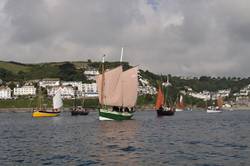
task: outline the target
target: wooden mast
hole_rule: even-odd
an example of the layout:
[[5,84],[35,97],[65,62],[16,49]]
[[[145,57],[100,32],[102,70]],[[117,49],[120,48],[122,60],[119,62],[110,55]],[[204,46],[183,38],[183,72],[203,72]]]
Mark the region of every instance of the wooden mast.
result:
[[103,106],[104,96],[103,92],[104,93],[105,80],[105,76],[104,72],[105,68],[104,66],[105,60],[105,55],[106,57],[105,53],[103,56],[102,63],[102,79],[101,94],[101,106]]

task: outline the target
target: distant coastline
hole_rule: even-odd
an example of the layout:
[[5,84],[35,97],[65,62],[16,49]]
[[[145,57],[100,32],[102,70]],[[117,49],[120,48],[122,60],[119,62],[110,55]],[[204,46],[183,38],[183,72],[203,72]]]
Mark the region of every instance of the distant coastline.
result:
[[[32,107],[28,108],[0,108],[0,113],[7,112],[19,113],[24,112],[32,112]],[[250,111],[250,106],[249,106],[236,105],[231,108],[232,110],[237,111]],[[153,106],[151,105],[147,105],[149,106],[138,106],[136,107],[136,111],[143,111],[150,110],[154,110]],[[193,110],[198,111],[206,110],[204,108],[194,107]],[[68,112],[70,111],[70,107],[64,107],[62,112]],[[93,107],[89,109],[91,110],[89,111],[95,111],[97,110]],[[227,110],[231,109],[229,107],[228,109],[225,110]]]

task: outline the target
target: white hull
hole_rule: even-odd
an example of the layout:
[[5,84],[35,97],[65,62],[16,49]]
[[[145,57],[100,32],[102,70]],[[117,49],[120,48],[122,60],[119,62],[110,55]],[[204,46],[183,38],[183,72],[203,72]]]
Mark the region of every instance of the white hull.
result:
[[105,117],[99,116],[99,120],[102,121],[112,121],[114,119],[110,119]]
[[220,110],[207,110],[207,113],[219,113],[223,111]]
[[176,108],[175,111],[178,112],[184,111],[184,109],[182,109]]

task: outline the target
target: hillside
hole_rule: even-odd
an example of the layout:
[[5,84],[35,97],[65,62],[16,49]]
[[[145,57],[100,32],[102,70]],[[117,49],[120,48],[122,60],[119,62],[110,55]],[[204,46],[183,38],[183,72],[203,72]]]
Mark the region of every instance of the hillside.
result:
[[[101,69],[101,62],[93,62],[90,60],[86,61],[66,62],[56,62],[33,64],[24,64],[16,62],[8,62],[0,61],[0,77],[4,82],[13,81],[18,81],[22,82],[28,80],[47,78],[59,78],[66,81],[79,81],[88,82],[84,74],[84,70],[91,68],[99,70]],[[250,78],[220,77],[216,77],[202,76],[198,78],[194,77],[187,79],[181,77],[169,75],[170,81],[174,86],[174,91],[178,91],[186,89],[183,87],[189,87],[198,92],[205,90],[214,92],[220,89],[231,89],[232,93],[237,92],[243,87],[250,84]],[[166,81],[167,79],[167,75],[163,75],[161,76],[153,73],[147,70],[146,71],[140,70],[140,74],[142,78],[148,80],[149,84],[157,87],[158,82],[159,80]],[[105,67],[109,69],[120,65],[120,62],[105,62]],[[124,69],[128,69],[130,66],[128,62],[123,62]]]
[[[89,59],[88,61],[66,62],[52,62],[48,63],[30,64],[24,64],[16,62],[8,62],[0,61],[0,79],[1,79],[6,82],[13,81],[22,81],[38,79],[47,78],[60,78],[61,80],[70,81],[68,80],[76,81],[80,81],[87,82],[86,78],[84,74],[84,70],[89,69],[96,68],[94,69],[100,70],[101,63],[99,62],[91,62]],[[105,62],[106,69],[107,68],[113,68],[121,64],[119,63],[121,62]],[[129,68],[129,64],[123,61],[123,65],[125,69]]]
[[0,68],[8,70],[14,73],[17,73],[21,71],[26,72],[28,72],[32,67],[32,65],[28,65],[20,63],[14,62],[10,62],[0,61]]

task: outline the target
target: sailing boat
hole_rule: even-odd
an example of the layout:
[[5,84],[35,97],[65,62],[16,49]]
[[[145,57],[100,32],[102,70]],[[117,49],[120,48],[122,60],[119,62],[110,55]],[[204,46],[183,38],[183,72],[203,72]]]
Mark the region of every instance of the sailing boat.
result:
[[178,102],[177,101],[176,108],[176,112],[184,111],[185,107],[183,100],[183,96],[181,94]]
[[41,102],[42,98],[40,94],[39,96],[39,106],[37,108],[33,109],[32,117],[52,117],[59,116],[60,111],[61,113],[60,109],[63,105],[61,94],[62,93],[58,90],[54,97],[53,98],[53,108],[52,110],[48,110],[46,107],[42,106],[42,100]]
[[[85,108],[82,107],[84,106],[77,106],[76,103],[76,99],[77,95],[76,92],[77,94],[76,89],[75,87],[74,92],[74,105],[72,109],[71,110],[71,114],[72,116],[79,115],[88,115],[89,113],[89,111]],[[84,94],[83,103],[84,104],[85,95]]]
[[223,111],[221,109],[223,105],[223,101],[222,97],[219,96],[217,99],[217,106],[209,106],[207,109],[207,113],[219,113]]
[[98,75],[96,79],[97,81],[97,85],[99,97],[99,103],[101,104],[101,108],[99,110],[99,120],[127,120],[131,119],[133,115],[132,113],[137,100],[138,78],[137,74],[138,72],[138,67],[134,67],[125,71],[123,71],[122,65],[110,70],[105,71],[104,63],[104,59],[105,55],[103,57],[102,70],[102,74]]
[[[166,102],[167,102],[167,99],[165,99],[164,93],[163,93],[161,84],[159,84],[158,92],[157,94],[156,105],[155,105],[158,117],[159,116],[170,116],[174,115],[175,111],[175,108],[174,107],[170,105],[170,102],[168,105],[169,105],[168,107]],[[168,86],[171,85],[167,80],[166,86],[167,84]]]

